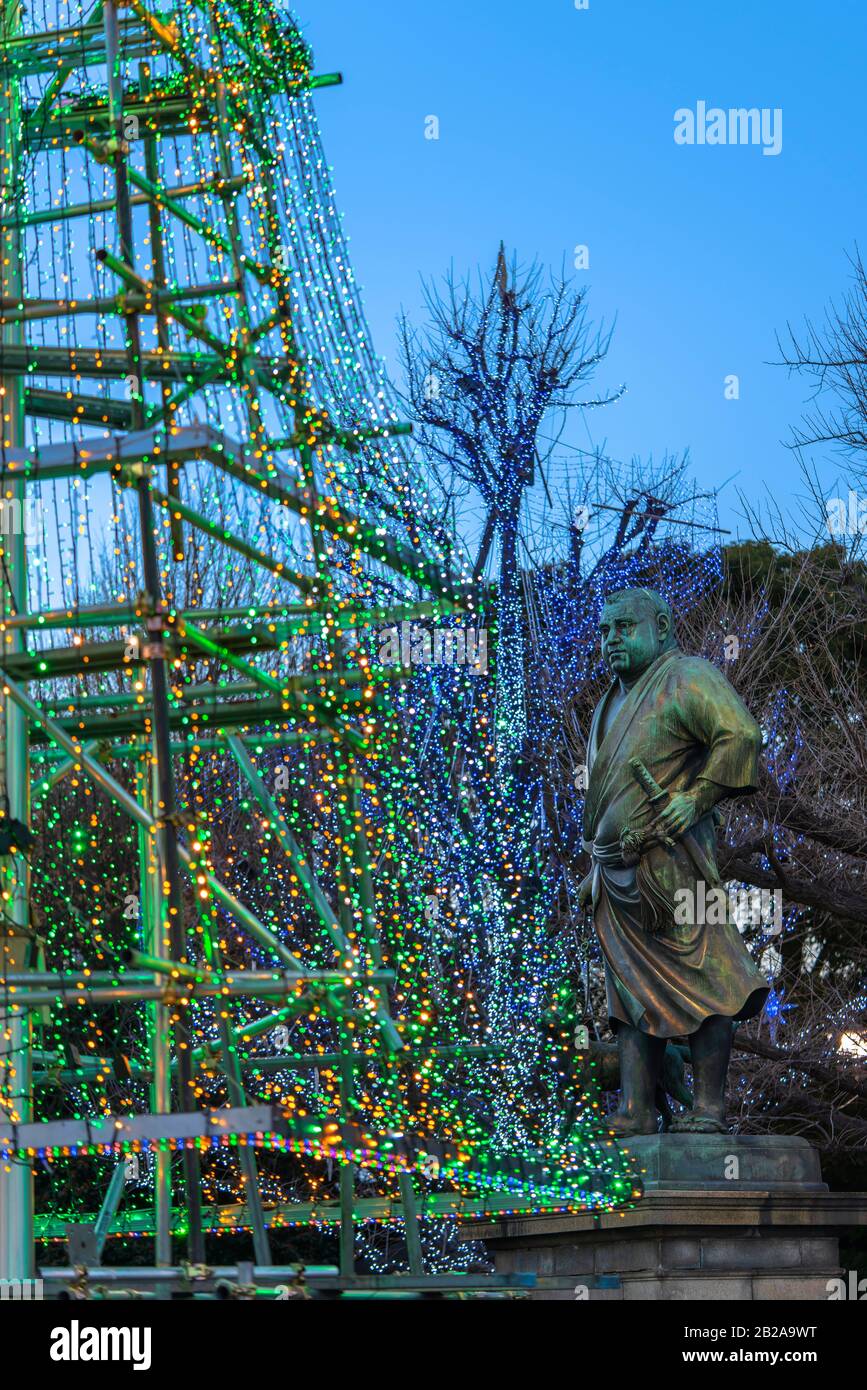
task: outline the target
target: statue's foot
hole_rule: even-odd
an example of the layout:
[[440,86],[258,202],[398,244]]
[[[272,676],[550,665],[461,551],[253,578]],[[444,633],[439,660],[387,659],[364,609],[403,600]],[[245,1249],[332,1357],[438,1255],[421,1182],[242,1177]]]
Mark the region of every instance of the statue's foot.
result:
[[627,1138],[658,1133],[656,1114],[624,1113],[619,1111],[607,1117],[604,1122],[606,1129],[617,1138]]
[[728,1127],[725,1122],[716,1116],[707,1113],[697,1112],[689,1112],[681,1116],[676,1117],[671,1123],[669,1132],[676,1133],[703,1133],[724,1134],[728,1132]]

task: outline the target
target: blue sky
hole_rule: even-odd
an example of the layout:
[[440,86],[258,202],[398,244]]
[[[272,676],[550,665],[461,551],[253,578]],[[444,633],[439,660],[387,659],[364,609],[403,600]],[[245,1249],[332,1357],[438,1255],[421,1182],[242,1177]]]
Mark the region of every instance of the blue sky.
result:
[[[572,265],[575,246],[589,246],[590,268],[577,274],[589,287],[592,316],[616,324],[611,353],[598,383],[629,387],[622,402],[588,418],[591,436],[618,459],[690,449],[697,483],[709,488],[738,473],[721,498],[722,524],[742,530],[736,487],[758,499],[766,485],[777,499],[803,490],[784,440],[800,414],[808,386],[776,366],[775,331],[821,313],[849,282],[847,255],[865,235],[863,67],[867,43],[867,6],[852,0],[696,3],[589,0],[588,10],[576,10],[574,0],[501,1],[303,0],[296,10],[321,71],[342,70],[345,86],[317,94],[317,110],[377,350],[397,377],[395,318],[400,305],[421,322],[420,280],[493,262],[500,239],[523,260]],[[782,108],[783,151],[768,157],[756,146],[678,146],[673,139],[675,110],[704,100],[710,106]],[[841,466],[819,454],[816,459],[830,488]],[[740,399],[725,400],[724,379],[738,375]],[[423,138],[428,115],[439,117],[439,140]],[[583,425],[571,437],[587,444]]]

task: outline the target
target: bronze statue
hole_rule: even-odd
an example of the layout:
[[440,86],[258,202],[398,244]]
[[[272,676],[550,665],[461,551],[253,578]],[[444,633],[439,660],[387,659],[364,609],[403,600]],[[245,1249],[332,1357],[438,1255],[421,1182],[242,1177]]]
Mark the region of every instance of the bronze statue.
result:
[[608,1009],[620,1056],[621,1104],[607,1124],[616,1135],[625,1137],[657,1132],[655,1093],[668,1038],[689,1038],[694,1088],[693,1110],[671,1124],[672,1131],[725,1132],[725,1087],[734,1022],[759,1013],[769,991],[734,922],[710,923],[701,910],[679,911],[682,903],[704,904],[708,890],[721,888],[715,853],[714,809],[718,802],[755,791],[761,736],[758,726],[721,672],[708,661],[682,653],[675,639],[671,608],[659,594],[646,589],[627,589],[606,597],[600,620],[602,653],[614,680],[595,710],[588,741],[588,784],[584,818],[584,844],[592,858],[592,869],[579,890],[582,907],[592,903],[594,926],[604,956]]

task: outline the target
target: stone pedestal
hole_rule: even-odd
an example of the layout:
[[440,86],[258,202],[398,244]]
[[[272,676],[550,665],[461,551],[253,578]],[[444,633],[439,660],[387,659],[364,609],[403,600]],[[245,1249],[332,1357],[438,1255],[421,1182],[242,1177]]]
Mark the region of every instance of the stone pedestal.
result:
[[531,1295],[537,1299],[642,1300],[827,1300],[830,1280],[841,1277],[837,1242],[841,1229],[867,1224],[867,1193],[831,1193],[822,1181],[818,1153],[804,1140],[788,1136],[664,1135],[642,1137],[625,1143],[646,1190],[632,1210],[611,1214],[542,1214],[463,1220],[462,1238],[483,1240],[493,1255],[498,1273],[531,1272],[554,1279]]

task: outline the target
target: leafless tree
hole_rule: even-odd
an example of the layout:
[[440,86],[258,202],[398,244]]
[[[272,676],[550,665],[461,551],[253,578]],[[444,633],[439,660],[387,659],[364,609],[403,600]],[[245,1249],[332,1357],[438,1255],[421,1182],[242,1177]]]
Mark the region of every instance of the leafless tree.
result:
[[570,409],[593,409],[613,402],[623,389],[581,400],[574,393],[588,383],[608,350],[610,334],[595,330],[587,318],[586,293],[561,275],[546,283],[543,268],[535,262],[522,274],[514,262],[510,270],[501,244],[493,276],[487,284],[480,274],[477,285],[448,276],[441,290],[427,285],[424,292],[430,322],[423,334],[412,328],[404,314],[400,326],[401,351],[407,380],[407,395],[425,450],[442,464],[447,474],[477,490],[488,512],[477,564],[479,573],[497,530],[508,553],[513,554],[522,493],[535,482],[537,466],[544,466],[545,451],[540,451],[540,426],[550,413]]
[[850,258],[853,282],[839,306],[830,305],[820,326],[808,321],[799,333],[788,327],[787,342],[780,344],[782,361],[789,369],[803,374],[814,383],[813,404],[794,433],[794,444],[799,449],[820,444],[832,444],[853,460],[860,476],[867,468],[867,271],[858,251]]

